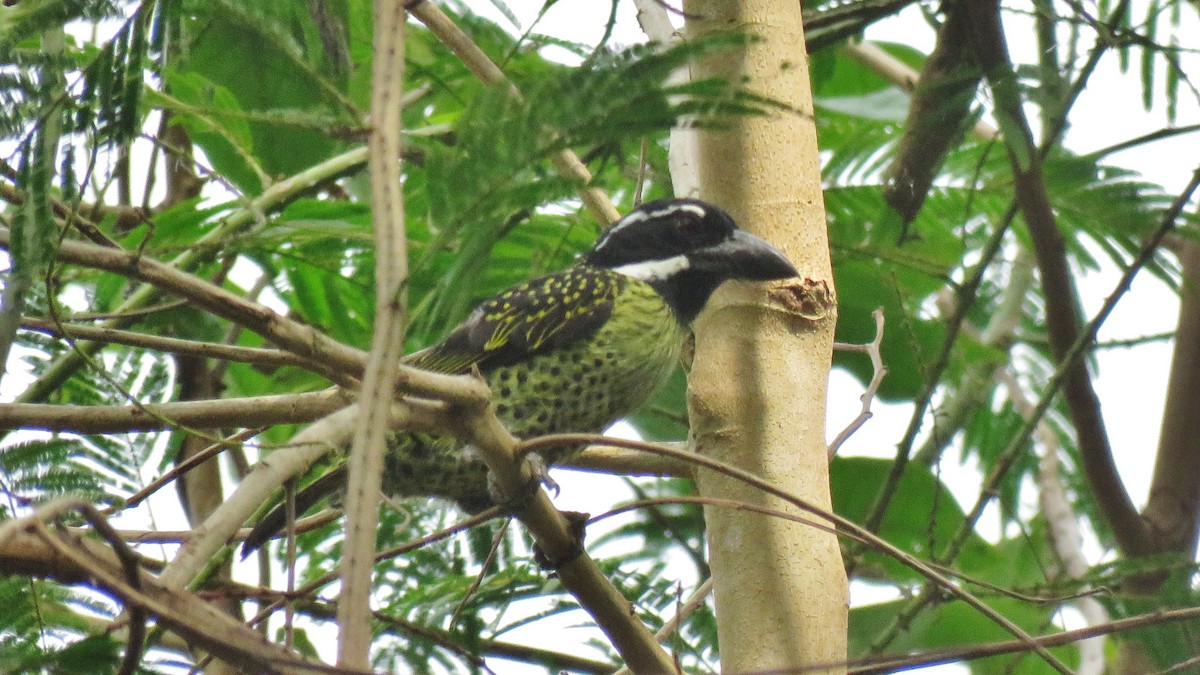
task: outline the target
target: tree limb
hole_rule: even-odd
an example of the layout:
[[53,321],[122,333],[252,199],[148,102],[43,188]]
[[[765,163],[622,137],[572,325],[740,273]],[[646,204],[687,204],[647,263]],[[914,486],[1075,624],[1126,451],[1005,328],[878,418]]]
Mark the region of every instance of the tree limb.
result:
[[[360,350],[340,343],[317,330],[281,315],[262,304],[251,302],[224,289],[166,264],[128,252],[71,241],[63,241],[58,251],[58,257],[62,261],[108,271],[145,281],[160,289],[175,294],[221,317],[244,326],[283,348],[308,360],[324,361],[332,368],[354,377],[362,376],[366,362],[366,354]],[[397,386],[406,393],[434,397],[453,403],[472,404],[487,397],[486,388],[466,377],[439,374],[401,366],[397,377]],[[0,247],[7,248],[11,243],[11,231],[0,227]]]
[[109,328],[67,324],[34,317],[24,317],[21,321],[21,328],[56,337],[63,337],[124,345],[162,352],[226,360],[263,366],[295,366],[313,370],[326,368],[323,364],[305,359],[292,353],[274,349],[239,346],[160,336]]
[[308,422],[346,406],[354,397],[340,389],[328,389],[321,392],[127,406],[93,406],[38,404],[0,404],[0,430],[29,429],[86,434],[103,434],[166,430],[177,426],[202,429],[226,427],[246,427]]
[[375,246],[375,318],[373,336],[365,374],[360,408],[363,414],[352,441],[348,463],[345,556],[341,572],[342,597],[338,605],[338,666],[369,669],[369,653],[372,640],[370,601],[378,514],[393,395],[398,366],[403,355],[407,310],[408,256],[400,166],[402,89],[405,67],[405,6],[393,0],[375,0],[369,150],[372,216]]
[[[466,33],[461,30],[432,0],[417,0],[409,5],[409,11],[449,48],[479,80],[487,84],[506,83],[513,95],[519,97],[520,93],[499,68]],[[564,149],[554,154],[551,159],[558,172],[565,177],[576,180],[579,184],[578,193],[582,202],[597,221],[603,225],[609,225],[621,217],[606,194],[598,188],[591,186],[592,174],[573,151]]]
[[1195,412],[1200,402],[1200,247],[1192,238],[1181,238],[1179,257],[1184,272],[1180,292],[1180,309],[1160,438],[1148,500],[1143,514],[1151,529],[1157,550],[1182,552],[1190,557],[1194,556],[1200,531],[1200,446],[1200,416]]
[[139,608],[154,616],[157,624],[176,633],[192,644],[208,651],[229,662],[240,664],[262,673],[293,673],[329,670],[326,665],[305,661],[295,653],[268,642],[259,634],[188,592],[169,588],[144,571],[136,570],[136,581],[129,578],[130,571],[113,549],[62,530],[49,530],[42,521],[64,511],[85,508],[89,505],[67,500],[48,504],[30,517],[6,523],[0,530],[0,568],[4,573],[54,578],[65,583],[82,583],[101,589],[117,597],[130,609]]
[[1039,270],[1045,302],[1045,320],[1056,361],[1065,366],[1063,392],[1076,433],[1084,470],[1101,511],[1123,551],[1132,556],[1153,551],[1149,531],[1128,494],[1116,468],[1098,399],[1085,360],[1066,362],[1065,358],[1080,335],[1081,312],[1069,267],[1064,239],[1057,225],[1041,173],[1041,158],[1023,110],[1016,79],[1005,44],[998,0],[968,3],[976,58],[985,73],[996,102],[996,114],[1004,131],[1013,172],[1016,200],[1028,228]]

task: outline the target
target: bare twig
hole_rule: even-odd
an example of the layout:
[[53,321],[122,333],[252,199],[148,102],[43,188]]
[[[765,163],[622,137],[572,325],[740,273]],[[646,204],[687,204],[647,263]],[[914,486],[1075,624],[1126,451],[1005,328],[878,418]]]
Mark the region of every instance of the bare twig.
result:
[[[146,281],[156,287],[183,297],[218,316],[245,326],[285,349],[313,361],[324,361],[330,368],[344,372],[351,376],[360,376],[364,371],[367,356],[362,351],[333,340],[320,331],[281,315],[261,304],[252,302],[168,265],[128,252],[65,240],[58,250],[60,260],[121,274]],[[472,405],[488,397],[486,387],[466,377],[444,375],[401,366],[397,378],[397,385],[403,392],[435,397],[448,402]],[[6,228],[0,228],[0,248],[11,245],[11,232]],[[37,400],[37,396],[28,391],[20,397],[22,401]]]
[[556,509],[538,482],[524,453],[517,454],[518,442],[486,406],[463,410],[460,419],[461,428],[460,439],[474,447],[488,466],[500,496],[511,501],[513,511],[531,533],[544,557],[554,568],[559,579],[592,617],[634,672],[674,673],[673,662],[657,643],[648,629],[630,610],[628,602],[606,577],[586,552],[563,514]]
[[258,425],[309,422],[347,405],[353,398],[347,393],[336,388],[312,393],[124,406],[93,406],[34,404],[0,404],[0,429],[37,429],[85,434],[125,433],[137,431],[152,431],[180,427],[194,428],[247,427]]
[[[1068,577],[1079,580],[1089,573],[1090,566],[1082,549],[1083,541],[1077,515],[1071,504],[1059,473],[1060,461],[1060,447],[1058,436],[1043,417],[1037,424],[1036,435],[1042,448],[1042,456],[1038,464],[1039,501],[1043,516],[1046,520],[1052,548]],[[1081,641],[1078,645],[1081,669],[1086,675],[1103,673],[1105,668],[1104,639],[1098,638]],[[1033,406],[1013,374],[1007,370],[1002,370],[999,375],[1015,408],[1022,417],[1028,419],[1032,416]],[[1089,625],[1097,625],[1107,622],[1110,618],[1105,608],[1093,597],[1081,595],[1074,603]],[[1082,593],[1088,593],[1092,588],[1085,583]]]
[[848,534],[864,542],[921,574],[933,584],[959,598],[1024,642],[1049,664],[1062,673],[1070,672],[1059,660],[1038,644],[1019,626],[955,584],[945,575],[906,552],[875,535],[867,529],[834,513],[822,509],[766,480],[733,466],[719,462],[700,454],[645,442],[622,439],[611,439],[585,434],[559,434],[532,439],[522,442],[519,448],[520,456],[558,446],[571,446],[600,442],[674,457],[723,474],[757,488],[829,523],[826,527],[836,527],[840,534]]
[[[112,593],[123,601],[131,612],[144,612],[155,617],[157,624],[223,659],[263,673],[328,672],[330,667],[304,660],[296,654],[266,641],[257,633],[189,593],[164,587],[160,582],[132,565],[134,553],[120,539],[116,532],[105,526],[103,516],[86,502],[68,498],[46,504],[29,517],[7,522],[0,529],[0,570],[10,574],[48,576],[69,583],[85,583]],[[50,530],[43,522],[70,511],[76,511],[92,522],[114,548],[106,547],[63,530]]]
[[[520,96],[519,92],[494,62],[431,0],[418,0],[410,5],[410,12],[419,20],[460,59],[475,76],[486,84],[506,83],[514,96]],[[590,186],[593,176],[572,150],[561,150],[552,157],[552,161],[559,173],[578,182],[580,199],[598,222],[605,225],[615,222],[620,216],[606,194],[598,188]]]
[[[124,510],[135,506],[178,477],[230,447],[240,445],[261,432],[262,428],[253,428],[240,431],[206,448],[178,464],[158,478],[152,481],[125,501],[119,510]],[[109,512],[117,510],[111,508]]]
[[[183,586],[193,580],[207,562],[239,529],[285,480],[301,474],[315,461],[329,451],[347,446],[360,421],[360,411],[358,405],[351,405],[320,420],[297,435],[288,448],[276,451],[261,461],[239,485],[237,490],[194,532],[194,536],[183,545],[159,578],[165,586]],[[392,409],[394,427],[445,435],[449,432],[444,406],[422,401],[397,401]]]
[[[941,376],[949,365],[952,352],[968,311],[977,295],[985,273],[998,252],[1018,209],[1015,200],[1010,205],[985,246],[973,274],[959,289],[955,313],[947,320],[948,330],[940,352],[925,381],[904,436],[899,444],[896,460],[885,484],[866,522],[870,529],[876,529],[884,515],[910,457],[912,448]],[[1038,149],[1038,156],[1043,159],[1059,141],[1066,125],[1066,117],[1103,55],[1112,46],[1108,40],[1099,40],[1091,51],[1087,61],[1079,71],[1064,99],[1054,110],[1055,115]],[[1119,0],[1109,15],[1107,26],[1119,26],[1129,0]]]
[[[262,214],[297,194],[365,162],[366,147],[353,149],[269,186],[259,195],[231,214],[216,227],[195,242],[192,248],[182,253],[166,264],[168,268],[180,271],[190,270],[212,257],[214,251],[219,250],[215,245],[244,230],[259,220]],[[22,402],[41,402],[103,347],[103,343],[82,342],[76,344],[74,350],[63,355],[50,364],[39,378],[22,393],[18,400]],[[152,284],[141,284],[113,312],[120,315],[145,306],[156,297],[157,290]],[[122,328],[130,319],[119,318],[105,323],[106,328]],[[6,237],[3,246],[8,246]]]
[[21,328],[55,336],[60,336],[114,344],[119,344],[170,353],[219,359],[266,366],[297,366],[312,370],[325,369],[322,364],[304,359],[292,353],[274,349],[245,347],[153,335],[116,329],[55,323],[49,320],[30,317],[24,317],[21,321]]
[[[424,536],[417,540],[377,553],[375,563],[394,558],[476,526],[502,515],[502,508],[493,507],[470,517],[463,521]],[[310,597],[327,585],[339,579],[340,569],[335,569],[313,580],[293,592],[295,597]],[[252,625],[265,621],[275,611],[283,606],[283,600],[276,600],[265,607],[252,619],[248,623]]]
[[973,530],[984,509],[998,491],[999,483],[1035,431],[1038,424],[1064,383],[1068,366],[1080,358],[1098,330],[1130,287],[1133,279],[1154,254],[1162,240],[1175,226],[1181,211],[1200,186],[1200,168],[1196,169],[1189,183],[1166,211],[1158,228],[1148,239],[1094,317],[1080,332],[1075,342],[1060,361],[1058,369],[1050,379],[1026,422],[997,457],[989,473],[985,476],[979,497],[940,558],[945,562],[952,561]]
[[[823,664],[810,667],[812,671],[849,666],[848,672],[862,675],[876,673],[880,674],[1001,655],[1029,651],[1029,645],[1019,640],[1008,641],[904,654],[885,654],[833,664]],[[1183,609],[1159,611],[1116,620],[1104,624],[1037,637],[1035,641],[1042,647],[1056,647],[1071,644],[1080,640],[1153,626],[1196,620],[1200,617],[1200,608],[1191,607]]]
[[400,173],[400,136],[406,12],[404,4],[388,0],[375,0],[369,151],[372,213],[375,237],[375,273],[376,293],[374,330],[360,407],[363,415],[354,435],[348,465],[346,534],[342,572],[342,598],[338,605],[338,665],[366,669],[370,666],[369,651],[372,640],[370,602],[372,573],[383,469],[397,368],[403,355],[407,305],[406,287],[408,280],[407,245]]
[[834,350],[861,352],[868,354],[872,365],[873,375],[865,391],[860,397],[862,407],[859,415],[836,436],[829,446],[829,459],[833,458],[842,444],[872,417],[871,404],[888,371],[882,360],[880,349],[884,332],[885,318],[882,308],[878,308],[871,313],[876,323],[876,335],[870,343],[860,344],[834,343]]
[[[712,593],[714,585],[713,580],[710,576],[702,582],[683,603],[679,605],[674,616],[663,625],[655,634],[655,639],[661,643],[665,641],[677,632],[685,619],[703,605],[708,596]],[[626,666],[616,671],[613,675],[631,675],[631,671]]]

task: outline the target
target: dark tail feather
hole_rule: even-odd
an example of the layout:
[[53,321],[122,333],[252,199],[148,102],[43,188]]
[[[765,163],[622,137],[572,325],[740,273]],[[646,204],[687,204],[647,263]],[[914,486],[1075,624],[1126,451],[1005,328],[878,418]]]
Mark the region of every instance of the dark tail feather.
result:
[[[295,514],[303,514],[325,498],[345,485],[345,467],[338,467],[330,471],[299,491],[295,497]],[[244,559],[285,528],[287,517],[286,504],[280,504],[270,511],[254,526],[242,545],[240,556]]]

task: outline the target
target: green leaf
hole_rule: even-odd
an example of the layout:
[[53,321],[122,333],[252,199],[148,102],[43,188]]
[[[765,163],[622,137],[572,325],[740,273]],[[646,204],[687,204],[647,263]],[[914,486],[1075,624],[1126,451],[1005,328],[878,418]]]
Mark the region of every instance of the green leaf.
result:
[[[910,463],[907,467],[880,527],[878,534],[893,545],[923,558],[940,553],[965,520],[963,512],[946,486],[925,467]],[[856,522],[863,523],[874,505],[891,469],[892,461],[862,457],[836,457],[830,467],[833,504],[837,513]],[[868,557],[888,570],[887,578],[900,583],[924,579],[917,572],[890,558],[870,552]],[[970,535],[959,559],[963,566],[978,559],[988,559],[991,547],[977,535]]]
[[[972,646],[982,643],[1011,640],[1014,636],[990,618],[961,601],[955,600],[928,608],[906,622],[897,636],[887,647],[888,654]],[[850,613],[851,657],[870,654],[871,640],[889,632],[892,626],[904,613],[909,601],[898,600],[853,608]],[[1030,634],[1047,634],[1046,626],[1051,624],[1052,607],[1043,607],[1005,597],[985,598],[987,604]],[[1035,655],[1023,653],[970,661],[971,673],[989,675],[1002,675],[1015,672],[1037,674],[1057,672]],[[1078,651],[1072,646],[1050,649],[1051,653],[1069,666],[1077,665]]]
[[[215,168],[232,179],[243,192],[250,195],[257,195],[264,188],[254,154],[254,140],[247,120],[241,115],[242,110],[238,101],[231,91],[197,73],[169,73],[165,76],[171,95],[171,99],[151,91],[147,97],[153,104],[174,110],[172,120],[186,129],[190,138],[203,149]],[[175,104],[172,98],[181,102],[182,106]]]

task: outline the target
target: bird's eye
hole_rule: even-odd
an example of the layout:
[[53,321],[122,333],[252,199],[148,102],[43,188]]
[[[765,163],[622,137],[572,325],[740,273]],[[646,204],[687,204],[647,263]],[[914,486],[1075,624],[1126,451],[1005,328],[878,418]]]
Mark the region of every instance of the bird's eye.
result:
[[676,230],[682,238],[689,241],[703,238],[704,232],[704,227],[699,219],[691,218],[683,218],[676,223]]

